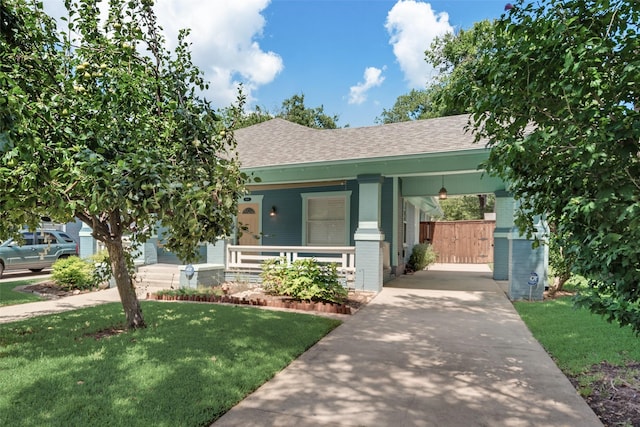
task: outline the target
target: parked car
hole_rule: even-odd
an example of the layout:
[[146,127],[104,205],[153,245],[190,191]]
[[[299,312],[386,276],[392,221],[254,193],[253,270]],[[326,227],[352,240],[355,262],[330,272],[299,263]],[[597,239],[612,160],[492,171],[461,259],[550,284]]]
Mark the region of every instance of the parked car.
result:
[[56,260],[69,256],[78,255],[78,245],[72,238],[63,232],[56,230],[38,230],[34,232],[26,231],[21,232],[25,243],[12,239],[10,239],[0,244],[0,279],[5,270],[26,269],[36,272],[46,268],[50,268]]

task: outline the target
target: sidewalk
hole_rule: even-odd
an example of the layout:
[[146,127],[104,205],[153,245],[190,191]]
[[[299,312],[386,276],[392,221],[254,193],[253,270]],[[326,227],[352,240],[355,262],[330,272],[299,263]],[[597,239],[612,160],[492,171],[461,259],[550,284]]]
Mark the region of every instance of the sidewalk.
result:
[[394,280],[370,303],[255,392],[233,408],[215,423],[213,427],[242,426],[515,426],[585,427],[603,425],[531,334],[488,271],[440,271],[436,268]]
[[81,294],[58,299],[48,300],[16,305],[0,307],[0,323],[6,323],[41,315],[56,313],[86,307],[97,305],[109,302],[116,302],[121,301],[116,287],[105,290]]

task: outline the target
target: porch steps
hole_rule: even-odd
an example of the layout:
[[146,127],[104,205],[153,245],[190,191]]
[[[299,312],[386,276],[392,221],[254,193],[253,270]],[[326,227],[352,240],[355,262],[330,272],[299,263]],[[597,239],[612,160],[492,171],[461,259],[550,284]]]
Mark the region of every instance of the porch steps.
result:
[[179,282],[180,273],[179,269],[179,265],[169,264],[154,264],[152,265],[145,265],[137,268],[136,277],[136,286],[137,288],[150,293],[160,289],[177,289],[180,287]]

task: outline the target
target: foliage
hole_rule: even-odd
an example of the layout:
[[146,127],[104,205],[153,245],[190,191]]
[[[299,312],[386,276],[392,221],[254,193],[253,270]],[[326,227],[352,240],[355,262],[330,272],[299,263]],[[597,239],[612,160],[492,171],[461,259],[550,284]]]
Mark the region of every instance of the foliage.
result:
[[325,114],[323,105],[315,108],[307,108],[304,104],[304,94],[295,94],[290,98],[283,101],[282,107],[277,116],[284,119],[307,127],[321,129],[337,129],[338,116],[329,116]]
[[58,286],[65,290],[72,290],[76,289],[80,290],[92,288],[94,283],[92,279],[93,275],[93,267],[90,261],[74,256],[57,259],[52,266],[52,279]]
[[424,90],[413,89],[407,94],[402,95],[397,98],[392,108],[388,110],[384,109],[380,116],[375,119],[377,123],[385,124],[424,119],[443,116],[445,113],[440,111],[434,100],[435,88],[432,87]]
[[270,120],[276,117],[311,128],[322,129],[337,129],[338,115],[329,116],[324,113],[324,107],[309,108],[304,105],[304,94],[296,94],[291,97],[283,101],[279,110],[271,113],[267,108],[256,106],[254,110],[240,115],[237,114],[236,108],[230,107],[219,111],[223,121],[230,123],[235,123],[235,129],[248,127],[257,124]]
[[339,281],[335,264],[322,265],[313,259],[299,259],[289,263],[283,258],[264,261],[261,275],[264,289],[277,295],[283,295],[290,296],[296,299],[315,301],[343,302],[349,292]]
[[546,215],[567,247],[576,248],[575,271],[591,280],[590,289],[577,302],[612,321],[628,324],[640,332],[640,188],[640,96],[637,83],[640,72],[640,41],[637,24],[640,20],[640,2],[628,0],[551,0],[543,3],[519,1],[494,24],[493,43],[485,45],[483,54],[467,74],[453,85],[451,93],[460,95],[457,100],[474,111],[472,127],[491,150],[486,166],[489,172],[507,181],[520,207],[516,220],[518,227],[531,235],[534,231],[533,215]]
[[466,220],[477,220],[484,219],[484,213],[494,211],[495,203],[495,194],[488,194],[486,195],[481,195],[483,198],[483,204],[481,204],[479,195],[467,195],[460,197],[450,197],[444,200],[440,200],[439,203],[444,213],[443,220],[451,221]]
[[416,244],[413,248],[408,263],[408,267],[413,271],[420,271],[432,264],[436,262],[437,258],[437,254],[433,249],[432,245],[425,243],[420,244]]
[[22,280],[0,283],[0,306],[13,305],[44,300],[40,296],[30,293],[15,291],[14,288],[21,286],[30,285],[36,283],[38,279],[31,279],[27,280]]
[[11,426],[79,425],[89,426],[210,426],[215,420],[273,376],[339,324],[338,320],[296,313],[261,310],[249,307],[152,302],[142,301],[143,309],[153,320],[146,329],[126,332],[120,322],[123,308],[117,304],[109,304],[0,325],[0,342],[2,346],[0,365],[0,425]]
[[554,281],[549,290],[551,296],[562,290],[565,284],[571,277],[577,254],[577,247],[568,246],[568,242],[564,241],[563,237],[552,230],[549,237],[549,260],[550,274],[554,277]]
[[[103,250],[95,253],[90,256],[89,259],[93,266],[91,282],[96,286],[110,281],[112,277],[111,265],[108,252]],[[135,268],[132,261],[129,256],[128,259],[129,274],[133,277],[134,276]],[[130,255],[127,251],[126,255]]]
[[185,296],[195,295],[209,296],[211,295],[220,296],[224,294],[222,290],[218,288],[209,288],[200,287],[196,288],[190,288],[168,289],[162,289],[155,292],[156,295],[161,296],[167,295],[168,296],[180,296],[187,295]]
[[199,242],[214,242],[220,235],[230,235],[239,197],[245,193],[246,175],[240,172],[233,135],[234,123],[223,124],[209,104],[197,94],[207,87],[200,71],[192,62],[187,39],[189,31],[182,31],[174,51],[167,50],[150,1],[111,0],[103,17],[96,1],[66,1],[69,17],[59,34],[53,20],[42,12],[42,3],[25,0],[3,1],[0,47],[0,169],[0,235],[12,234],[23,223],[35,229],[43,215],[57,222],[67,222],[76,216],[91,227],[95,238],[105,243],[130,328],[146,326],[127,269],[122,239],[125,233],[132,235],[134,240],[144,243],[159,222],[169,233],[164,246],[187,262],[195,259]]
[[485,43],[489,42],[492,36],[492,22],[486,20],[475,23],[469,31],[461,29],[456,33],[448,33],[441,37],[436,37],[430,46],[425,52],[425,60],[437,70],[438,76],[423,90],[412,89],[409,93],[398,97],[393,107],[389,110],[384,109],[380,117],[375,120],[380,123],[392,123],[446,116],[470,112],[469,106],[465,104],[461,105],[451,101],[454,95],[464,95],[465,92],[459,93],[451,89],[459,79],[464,79],[469,69],[478,58]]

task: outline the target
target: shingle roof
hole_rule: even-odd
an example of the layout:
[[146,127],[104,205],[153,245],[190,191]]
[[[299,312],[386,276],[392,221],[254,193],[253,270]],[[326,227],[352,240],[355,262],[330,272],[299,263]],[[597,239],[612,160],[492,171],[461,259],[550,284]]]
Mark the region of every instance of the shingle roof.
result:
[[431,119],[412,121],[367,127],[323,130],[309,128],[278,118],[235,131],[235,137],[238,143],[238,153],[242,168],[250,168],[347,160],[356,160],[396,156],[406,156],[430,153],[436,153],[485,148],[483,143],[474,143],[474,135],[465,129],[469,118],[468,114]]

